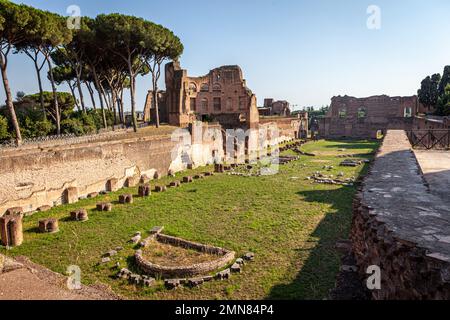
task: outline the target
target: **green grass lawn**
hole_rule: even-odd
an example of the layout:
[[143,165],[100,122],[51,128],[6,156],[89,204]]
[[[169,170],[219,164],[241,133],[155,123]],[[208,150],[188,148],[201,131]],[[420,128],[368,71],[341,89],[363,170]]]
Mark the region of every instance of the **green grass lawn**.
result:
[[[351,221],[352,198],[355,192],[355,187],[315,184],[305,179],[316,171],[337,175],[341,170],[347,177],[356,176],[367,168],[361,167],[356,168],[338,167],[341,160],[336,154],[364,154],[365,159],[379,145],[375,141],[319,141],[305,144],[301,150],[318,154],[315,158],[303,156],[297,161],[281,166],[278,175],[255,177],[243,177],[220,174],[171,189],[164,193],[154,193],[148,198],[135,198],[132,205],[121,205],[116,202],[120,193],[137,193],[137,188],[123,189],[117,192],[91,199],[82,200],[75,204],[56,207],[46,213],[37,213],[24,219],[24,244],[7,252],[2,246],[0,253],[11,255],[25,255],[35,262],[63,274],[69,265],[79,265],[82,271],[82,280],[84,284],[104,283],[126,298],[144,299],[324,299],[333,285],[339,266],[339,257],[334,248],[336,240],[348,237]],[[133,245],[126,243],[137,230],[144,234],[154,226],[165,226],[164,232],[190,240],[227,248],[236,251],[238,256],[250,251],[255,252],[255,261],[245,265],[242,274],[232,276],[230,280],[208,282],[197,288],[182,288],[172,291],[166,290],[161,283],[151,288],[135,287],[112,277],[117,271],[113,268],[116,262],[133,270]],[[37,234],[37,221],[46,217],[60,218],[60,232],[53,234]],[[89,220],[85,222],[74,222],[67,220],[71,209],[88,208]],[[118,246],[125,247],[109,264],[98,265],[102,254]],[[98,212],[94,210],[95,204],[101,201],[113,201],[113,212]],[[164,178],[151,184],[167,184],[170,180],[181,179],[186,173],[178,173],[176,178]],[[323,165],[333,165],[334,169],[330,171],[322,170]],[[188,173],[203,172],[206,168],[200,168]],[[347,149],[338,153],[341,148]]]

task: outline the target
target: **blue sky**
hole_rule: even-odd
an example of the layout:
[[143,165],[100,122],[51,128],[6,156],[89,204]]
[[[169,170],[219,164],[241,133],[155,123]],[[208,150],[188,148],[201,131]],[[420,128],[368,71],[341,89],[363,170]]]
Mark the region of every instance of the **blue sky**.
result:
[[[127,0],[15,0],[36,7],[66,15],[67,6],[75,4],[79,6],[82,14],[93,17],[100,13],[118,12],[142,17],[164,25],[175,32],[182,40],[185,50],[181,58],[181,65],[193,76],[206,74],[209,70],[220,65],[237,64],[242,68],[249,87],[257,96],[260,106],[266,96],[286,100],[300,107],[313,105],[318,106],[329,104],[331,96],[338,95],[366,96],[384,93],[390,95],[410,95],[415,94],[422,79],[427,75],[442,71],[445,64],[450,64],[450,0],[339,0]],[[12,90],[33,93],[39,91],[30,58],[18,55],[11,58],[9,73]],[[377,5],[381,10],[381,30],[368,30],[366,23],[369,16],[366,11],[369,5]],[[138,109],[142,109],[147,91],[152,83],[149,77],[138,78],[137,89]],[[0,99],[4,101],[3,89],[0,94]],[[50,85],[46,82],[45,89],[50,90]]]

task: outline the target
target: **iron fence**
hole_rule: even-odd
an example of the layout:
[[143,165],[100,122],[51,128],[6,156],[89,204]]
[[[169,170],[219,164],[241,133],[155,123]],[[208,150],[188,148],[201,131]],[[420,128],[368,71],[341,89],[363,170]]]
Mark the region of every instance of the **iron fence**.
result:
[[450,149],[450,129],[435,129],[431,130],[413,130],[406,132],[413,148],[420,149]]

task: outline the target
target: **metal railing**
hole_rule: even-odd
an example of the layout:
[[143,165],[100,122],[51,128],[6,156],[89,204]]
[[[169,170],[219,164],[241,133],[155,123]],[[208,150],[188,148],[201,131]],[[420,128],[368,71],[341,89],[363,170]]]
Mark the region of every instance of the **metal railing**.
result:
[[413,148],[420,149],[428,149],[426,150],[435,149],[450,149],[450,129],[433,129],[431,130],[415,130],[407,131],[407,134]]

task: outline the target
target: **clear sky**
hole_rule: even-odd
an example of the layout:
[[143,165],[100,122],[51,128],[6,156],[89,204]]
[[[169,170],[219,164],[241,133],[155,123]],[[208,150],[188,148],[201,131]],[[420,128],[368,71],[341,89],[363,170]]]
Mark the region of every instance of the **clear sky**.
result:
[[[272,0],[47,0],[15,0],[29,5],[66,15],[67,6],[75,4],[79,6],[82,14],[93,17],[100,13],[116,12],[139,16],[166,26],[181,38],[185,48],[180,64],[193,76],[205,75],[209,70],[220,65],[237,64],[241,66],[249,88],[256,94],[260,106],[265,97],[287,100],[298,107],[327,105],[333,95],[367,96],[376,94],[401,95],[415,95],[422,79],[427,75],[442,71],[444,66],[450,63],[450,1],[446,0]],[[13,91],[37,92],[38,88],[31,60],[25,56],[12,57],[8,70]],[[377,5],[381,11],[381,28],[377,30],[367,28],[367,9],[369,5]],[[138,79],[137,96],[138,110],[142,110],[147,90],[152,83],[148,77]],[[4,102],[4,93],[2,88],[0,98]],[[50,85],[46,82],[45,89],[50,90]]]

